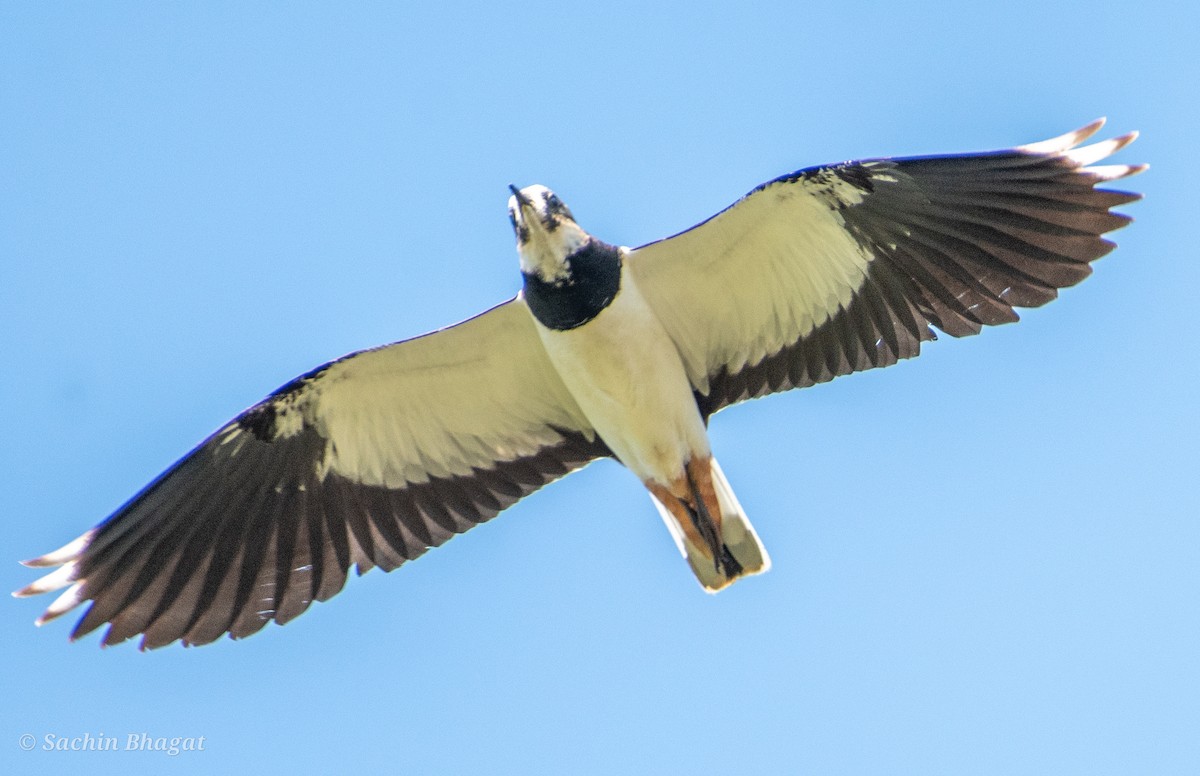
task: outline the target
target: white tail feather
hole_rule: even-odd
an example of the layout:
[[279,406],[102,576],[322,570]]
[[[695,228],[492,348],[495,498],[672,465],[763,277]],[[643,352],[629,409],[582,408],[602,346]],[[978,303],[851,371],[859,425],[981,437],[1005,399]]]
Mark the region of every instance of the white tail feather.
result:
[[770,560],[766,550],[744,512],[725,476],[715,459],[711,459],[713,484],[721,512],[721,538],[725,548],[741,567],[740,573],[729,577],[721,564],[715,563],[708,547],[694,543],[669,509],[651,494],[652,500],[676,544],[700,583],[707,592],[716,593],[742,577],[758,574],[770,569]]

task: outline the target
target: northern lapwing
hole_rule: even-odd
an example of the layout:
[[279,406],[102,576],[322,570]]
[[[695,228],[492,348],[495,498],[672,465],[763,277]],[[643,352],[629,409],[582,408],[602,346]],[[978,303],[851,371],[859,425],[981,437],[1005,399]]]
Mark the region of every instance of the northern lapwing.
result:
[[223,426],[100,524],[62,548],[25,564],[58,568],[14,595],[27,596],[67,588],[38,621],[39,625],[91,601],[72,638],[109,623],[105,646],[143,633],[142,648],[252,635],[272,620],[283,624],[342,589],[350,567],[393,569],[494,515],[522,497],[598,458],[615,457],[643,483],[700,584],[711,592],[770,567],[768,556],[715,459],[705,428],[712,414],[734,403],[911,358],[938,329],[957,338],[1018,319],[1013,308],[1041,306],[1091,273],[1090,263],[1115,247],[1101,236],[1130,221],[1111,209],[1140,197],[1096,186],[1140,172],[1145,165],[1095,165],[1135,139],[1135,134],[1080,147],[1104,122],[1056,138],[999,152],[849,162],[805,169],[766,182],[725,210],[677,235],[633,249],[611,245],[587,233],[560,199],[544,186],[514,187],[508,204],[525,285],[516,297],[455,326],[332,361],[289,382]]

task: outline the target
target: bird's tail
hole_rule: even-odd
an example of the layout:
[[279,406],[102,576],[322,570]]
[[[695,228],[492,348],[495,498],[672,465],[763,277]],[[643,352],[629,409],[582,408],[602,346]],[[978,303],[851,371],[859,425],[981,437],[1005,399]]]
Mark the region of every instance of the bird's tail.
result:
[[689,462],[685,470],[689,497],[676,498],[664,492],[651,492],[652,500],[676,543],[701,585],[710,593],[720,591],[742,577],[762,573],[770,568],[769,556],[739,503],[715,458],[707,457]]

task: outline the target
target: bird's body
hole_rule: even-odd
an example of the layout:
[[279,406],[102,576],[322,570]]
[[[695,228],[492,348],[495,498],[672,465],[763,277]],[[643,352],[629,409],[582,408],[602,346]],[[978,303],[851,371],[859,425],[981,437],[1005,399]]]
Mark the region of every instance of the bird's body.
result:
[[769,569],[767,554],[711,454],[705,425],[678,347],[639,288],[636,278],[625,258],[629,249],[610,246],[584,233],[552,192],[540,185],[514,192],[509,204],[525,279],[524,293],[549,360],[593,429],[620,462],[642,480],[684,557],[705,589],[714,593],[741,577]]
[[27,565],[61,567],[17,593],[26,596],[67,587],[38,623],[91,601],[73,636],[110,624],[105,645],[142,633],[144,647],[251,635],[272,619],[282,624],[341,590],[350,567],[392,569],[487,519],[537,488],[598,458],[613,456],[642,481],[700,583],[710,592],[769,567],[769,558],[715,459],[706,431],[711,415],[730,404],[914,357],[936,328],[957,337],[1017,319],[1013,307],[1042,305],[1089,274],[1091,262],[1113,249],[1101,236],[1130,220],[1110,209],[1139,197],[1095,186],[1139,172],[1143,166],[1093,164],[1130,143],[1134,135],[1076,148],[1102,125],[1100,121],[1062,137],[1006,151],[954,156],[870,160],[805,169],[765,183],[719,214],[675,236],[633,249],[612,246],[585,232],[559,198],[540,185],[513,191],[509,204],[525,287],[515,298],[456,326],[331,362],[288,383],[226,424],[93,530]]
[[558,373],[583,412],[618,460],[644,481],[650,480],[666,485],[676,478],[689,458],[711,454],[704,423],[696,404],[678,350],[641,294],[631,273],[623,268],[619,291],[610,304],[588,325],[560,331],[538,323],[538,335]]

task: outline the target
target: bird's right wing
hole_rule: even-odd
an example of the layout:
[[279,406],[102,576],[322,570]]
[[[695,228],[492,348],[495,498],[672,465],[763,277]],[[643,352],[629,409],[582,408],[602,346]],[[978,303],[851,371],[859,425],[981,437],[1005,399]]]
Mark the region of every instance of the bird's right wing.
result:
[[71,636],[79,637],[109,621],[106,646],[144,632],[143,647],[155,647],[180,639],[189,644],[207,643],[227,632],[235,638],[253,634],[272,619],[281,624],[340,591],[353,564],[362,572],[376,565],[388,571],[487,519],[535,489],[609,452],[582,414],[545,355],[525,301],[519,297],[460,324],[413,339],[347,356],[295,379],[224,426],[99,525],[62,549],[26,564],[61,567],[16,594],[31,595],[70,586],[38,622],[52,619],[87,601],[93,602]]

